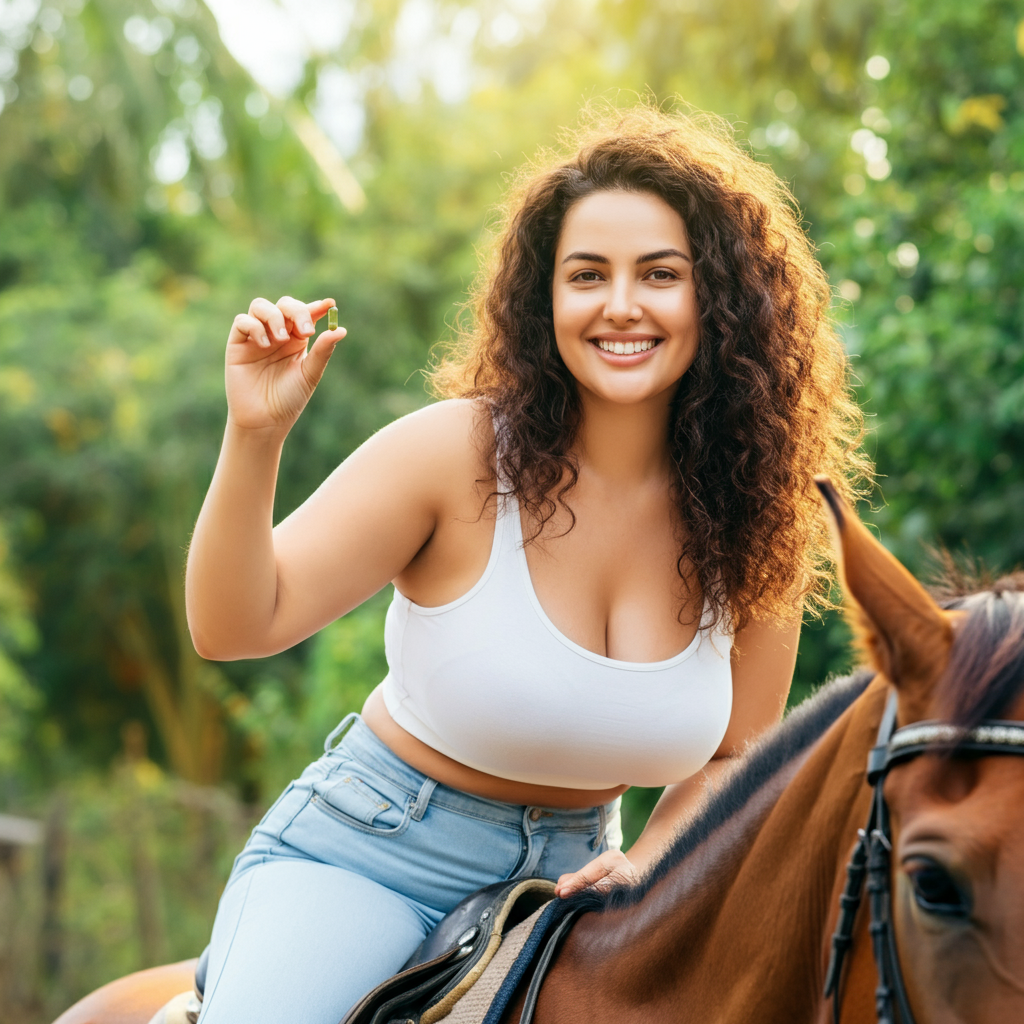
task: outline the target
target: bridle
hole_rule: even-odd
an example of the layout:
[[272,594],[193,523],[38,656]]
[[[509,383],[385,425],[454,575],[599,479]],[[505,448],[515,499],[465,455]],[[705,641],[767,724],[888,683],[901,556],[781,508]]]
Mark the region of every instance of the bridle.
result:
[[897,952],[891,909],[891,860],[892,846],[889,813],[883,791],[888,770],[927,751],[950,750],[961,753],[1024,755],[1024,723],[989,719],[967,731],[944,722],[926,721],[896,729],[897,693],[891,691],[874,746],[868,755],[867,780],[874,788],[870,813],[866,827],[858,832],[859,838],[847,867],[847,882],[840,899],[840,915],[833,937],[824,995],[833,999],[833,1020],[839,1024],[842,995],[840,985],[843,962],[852,945],[854,924],[867,877],[870,913],[870,931],[878,977],[875,999],[878,1024],[914,1024]]

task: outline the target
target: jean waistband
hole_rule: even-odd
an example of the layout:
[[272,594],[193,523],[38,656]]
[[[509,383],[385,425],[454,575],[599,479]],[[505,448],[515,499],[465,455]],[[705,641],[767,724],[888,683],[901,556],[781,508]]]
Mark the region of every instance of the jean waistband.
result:
[[536,823],[535,827],[577,830],[596,826],[600,833],[595,847],[599,845],[609,824],[617,818],[620,802],[619,798],[605,805],[578,809],[535,807],[512,804],[474,795],[436,782],[404,761],[367,726],[358,713],[351,713],[327,736],[324,751],[341,753],[347,752],[365,762],[387,780],[414,796],[449,809],[501,824],[520,827],[527,821]]

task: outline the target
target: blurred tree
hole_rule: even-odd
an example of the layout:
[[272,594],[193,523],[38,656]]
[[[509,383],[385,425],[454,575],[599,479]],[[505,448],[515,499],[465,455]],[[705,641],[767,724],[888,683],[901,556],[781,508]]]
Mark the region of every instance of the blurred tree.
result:
[[[322,250],[344,240],[328,237],[340,214],[320,171],[282,119],[222,48],[208,13],[190,2],[165,3],[147,20],[134,4],[95,0],[84,7],[32,9],[22,27],[5,33],[18,72],[5,93],[18,92],[3,115],[4,146],[0,155],[0,378],[3,475],[0,506],[15,510],[19,570],[37,598],[43,642],[28,665],[47,698],[47,709],[80,754],[107,762],[117,748],[119,724],[138,715],[152,719],[168,762],[182,778],[205,783],[221,778],[225,749],[224,704],[236,691],[223,672],[195,656],[184,620],[181,580],[184,547],[212,466],[223,417],[220,346],[231,317],[258,292],[323,290],[332,274]],[[377,333],[388,320],[398,320],[390,342],[352,356],[352,379],[335,374],[332,396],[343,410],[329,427],[309,416],[292,443],[314,457],[285,467],[281,504],[294,505],[364,434],[423,400],[393,391],[422,361],[422,345],[405,360],[401,302],[382,318],[364,281],[347,282]]]

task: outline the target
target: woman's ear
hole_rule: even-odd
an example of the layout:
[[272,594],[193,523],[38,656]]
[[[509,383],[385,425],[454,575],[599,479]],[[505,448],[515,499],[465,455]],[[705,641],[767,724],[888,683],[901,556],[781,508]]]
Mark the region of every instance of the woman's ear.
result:
[[953,637],[952,616],[941,609],[907,569],[876,540],[847,505],[826,476],[814,478],[829,517],[848,614],[858,644],[872,665],[896,686],[900,694],[900,721],[902,725],[925,717],[932,687],[945,667]]

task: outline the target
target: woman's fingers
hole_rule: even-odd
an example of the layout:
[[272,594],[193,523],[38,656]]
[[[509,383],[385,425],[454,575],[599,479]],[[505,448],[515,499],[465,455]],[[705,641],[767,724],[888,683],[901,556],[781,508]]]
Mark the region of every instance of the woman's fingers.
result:
[[248,314],[238,314],[234,319],[229,335],[228,344],[243,344],[251,341],[261,348],[268,348],[272,346],[267,334],[266,324],[255,316]]
[[277,308],[287,322],[293,334],[300,337],[307,338],[314,333],[314,319],[309,305],[290,296],[283,296],[278,300]]
[[264,298],[260,297],[253,300],[249,308],[249,315],[260,320],[265,326],[268,336],[273,338],[277,343],[282,343],[288,340],[291,334],[282,311],[278,306]]
[[613,884],[630,883],[636,881],[638,876],[635,867],[621,851],[610,849],[576,872],[563,875],[556,882],[556,895],[565,898],[590,886],[607,887]]
[[[235,316],[228,340],[229,344],[243,345],[251,343],[256,347],[246,356],[240,351],[238,357],[244,362],[259,359],[301,355],[315,329],[315,322],[323,317],[336,303],[330,297],[307,304],[288,296],[284,296],[275,304],[263,298],[254,298],[248,313]],[[343,327],[323,332],[301,359],[302,371],[310,387],[315,387],[322,375],[337,343],[347,334]]]
[[[250,305],[248,313],[240,318],[236,317],[236,325],[241,321],[240,329],[261,347],[269,347],[275,344],[283,344],[292,339],[306,341],[315,331],[315,324],[335,303],[332,298],[322,299],[309,304],[289,296],[282,296],[276,304],[262,297],[254,299]],[[252,321],[257,321],[262,327],[262,331],[254,329]],[[333,341],[340,340],[340,336]]]

